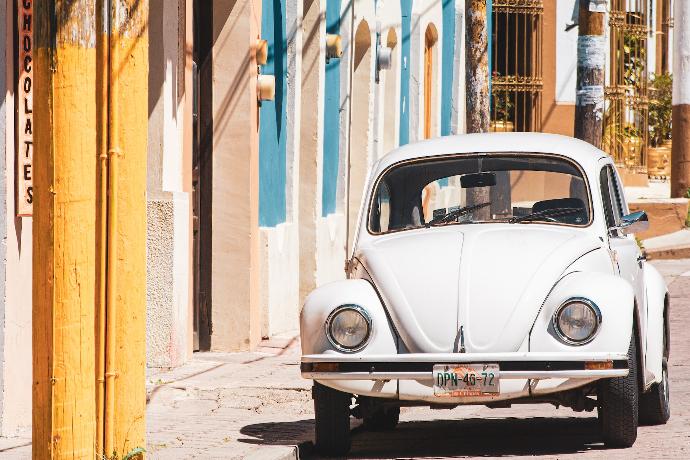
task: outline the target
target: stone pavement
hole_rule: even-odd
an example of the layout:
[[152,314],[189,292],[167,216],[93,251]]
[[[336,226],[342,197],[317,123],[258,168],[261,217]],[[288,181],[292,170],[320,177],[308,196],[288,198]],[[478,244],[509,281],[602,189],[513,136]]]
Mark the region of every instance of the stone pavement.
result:
[[[312,457],[313,408],[310,391],[311,383],[299,377],[299,346],[296,338],[284,337],[271,340],[254,353],[199,353],[186,365],[174,370],[149,375],[147,389],[148,459],[198,458],[203,459],[287,459]],[[546,458],[604,457],[608,459],[655,458],[673,459],[690,458],[690,365],[685,361],[690,355],[690,341],[686,332],[690,319],[690,260],[663,260],[654,262],[667,279],[672,297],[672,347],[670,364],[672,415],[668,425],[656,427],[641,427],[634,448],[607,451],[598,438],[596,413],[576,413],[566,408],[557,409],[549,405],[515,406],[510,409],[489,409],[478,405],[449,410],[430,410],[426,408],[403,408],[400,426],[394,431],[382,433],[365,432],[353,419],[353,458],[413,458],[535,456]],[[22,459],[31,456],[28,437],[14,438],[0,438],[0,459]]]

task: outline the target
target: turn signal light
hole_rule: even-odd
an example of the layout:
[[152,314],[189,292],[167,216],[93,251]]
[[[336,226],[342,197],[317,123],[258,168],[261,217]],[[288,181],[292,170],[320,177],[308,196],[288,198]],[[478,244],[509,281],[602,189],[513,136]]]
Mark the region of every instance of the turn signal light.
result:
[[599,361],[585,362],[585,369],[588,370],[602,370],[613,369],[613,363],[612,359],[607,361]]
[[313,363],[312,372],[337,372],[339,368],[339,364],[337,363]]

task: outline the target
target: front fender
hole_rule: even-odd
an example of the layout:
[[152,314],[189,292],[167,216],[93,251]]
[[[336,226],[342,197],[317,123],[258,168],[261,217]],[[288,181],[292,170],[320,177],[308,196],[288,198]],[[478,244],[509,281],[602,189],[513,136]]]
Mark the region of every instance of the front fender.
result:
[[665,323],[669,313],[666,309],[667,287],[662,275],[650,264],[645,262],[643,266],[646,292],[647,310],[647,337],[643,338],[646,342],[646,360],[647,371],[653,373],[653,382],[660,382],[662,374],[662,358],[669,352],[663,348],[664,339],[664,334],[669,332]]
[[336,307],[346,304],[355,304],[365,309],[369,314],[372,320],[372,329],[370,341],[367,346],[357,353],[349,353],[350,356],[361,354],[393,354],[397,353],[395,334],[390,324],[384,308],[375,290],[369,281],[361,279],[348,279],[329,283],[314,290],[307,298],[300,315],[300,332],[302,351],[304,355],[325,353],[326,352],[341,353],[332,346],[325,335],[325,323],[329,315]]
[[[560,279],[549,294],[541,309],[530,333],[529,351],[544,352],[568,351],[579,352],[604,352],[627,353],[633,327],[634,291],[628,282],[614,275],[598,272],[573,272]],[[568,345],[559,339],[553,327],[552,319],[558,307],[571,297],[584,297],[595,303],[601,311],[602,322],[595,338],[589,343],[578,346]]]

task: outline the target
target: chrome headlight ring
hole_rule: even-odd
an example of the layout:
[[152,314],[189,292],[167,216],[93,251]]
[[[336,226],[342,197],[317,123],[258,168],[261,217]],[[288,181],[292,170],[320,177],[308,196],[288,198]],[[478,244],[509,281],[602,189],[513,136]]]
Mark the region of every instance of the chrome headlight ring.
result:
[[[335,308],[328,316],[324,325],[325,327],[325,334],[330,344],[336,349],[344,353],[354,353],[359,351],[366,347],[372,337],[373,325],[371,317],[365,309],[358,305],[354,304],[344,304]],[[364,337],[358,345],[351,347],[345,346],[339,343],[333,336],[331,327],[333,322],[336,317],[346,311],[353,311],[360,315],[364,319],[366,326],[366,332]]]
[[[573,297],[568,299],[559,306],[554,313],[552,319],[552,326],[558,338],[563,342],[569,345],[581,346],[591,342],[598,334],[601,328],[602,320],[602,316],[601,311],[597,305],[592,301],[583,297]],[[595,319],[595,323],[594,328],[590,334],[585,338],[581,340],[577,340],[570,337],[563,332],[559,323],[559,319],[562,312],[568,307],[576,303],[583,304],[589,308]]]

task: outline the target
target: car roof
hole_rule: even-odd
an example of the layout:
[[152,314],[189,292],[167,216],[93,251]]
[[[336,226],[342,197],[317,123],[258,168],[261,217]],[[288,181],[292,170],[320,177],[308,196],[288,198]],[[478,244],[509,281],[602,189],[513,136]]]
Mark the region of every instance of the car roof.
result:
[[607,158],[607,154],[588,143],[571,137],[553,134],[537,133],[482,133],[447,136],[440,137],[402,146],[385,155],[378,161],[374,170],[374,177],[378,177],[386,168],[402,161],[423,158],[431,158],[450,154],[495,153],[507,152],[511,153],[540,154],[548,153],[561,155],[573,160],[586,170],[593,170],[601,158]]

